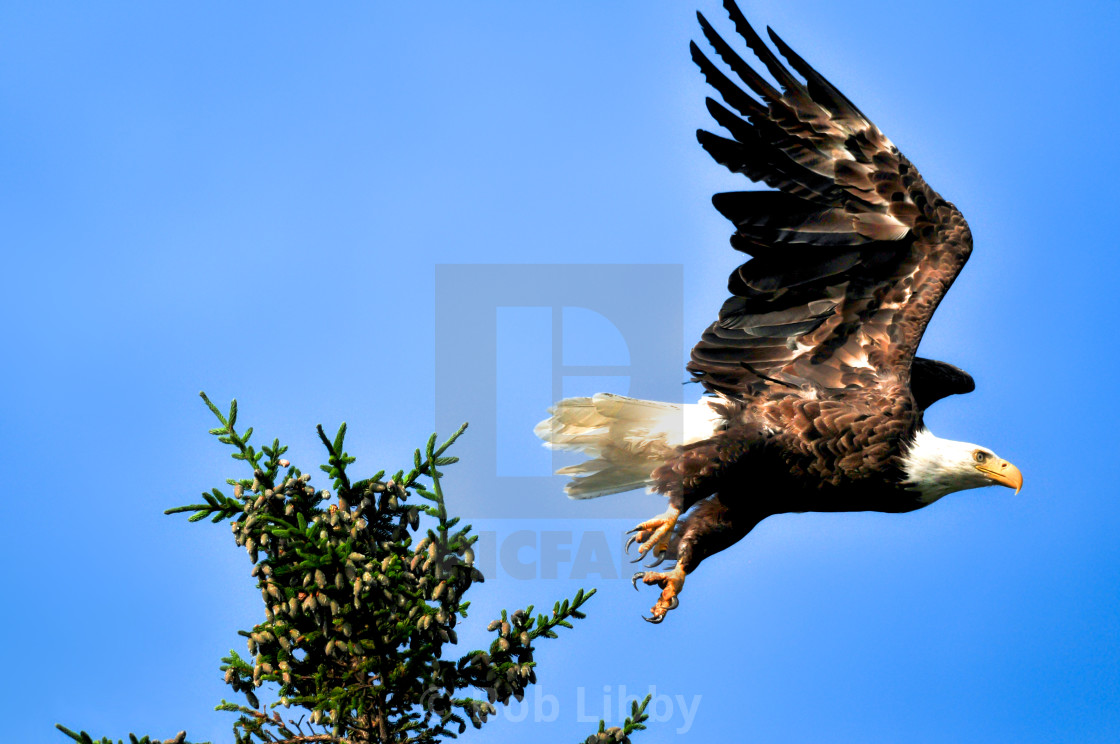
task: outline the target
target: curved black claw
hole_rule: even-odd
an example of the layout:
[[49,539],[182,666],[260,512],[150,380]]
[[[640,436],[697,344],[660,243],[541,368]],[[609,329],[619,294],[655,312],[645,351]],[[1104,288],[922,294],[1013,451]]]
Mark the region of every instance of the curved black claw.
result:
[[637,582],[645,576],[645,572],[640,571],[635,573],[632,578],[632,583],[636,591],[638,590]]
[[659,624],[663,621],[664,617],[662,614],[662,616],[646,617],[643,616],[643,620],[652,624]]
[[666,560],[667,551],[663,551],[654,555],[655,559],[652,563],[647,564],[647,567],[652,568],[658,566]]
[[676,609],[679,605],[679,600],[677,596],[673,596],[671,599],[671,603],[668,609],[669,611]]
[[637,532],[641,530],[642,529],[640,525],[631,529],[624,533],[625,534],[632,534]]
[[631,547],[638,539],[638,535],[634,535],[629,538],[624,547],[624,552],[627,556]]

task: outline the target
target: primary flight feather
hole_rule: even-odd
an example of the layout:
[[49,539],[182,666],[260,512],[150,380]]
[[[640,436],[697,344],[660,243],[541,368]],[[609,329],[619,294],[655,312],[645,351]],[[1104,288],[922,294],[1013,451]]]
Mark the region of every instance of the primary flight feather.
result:
[[699,144],[721,165],[775,190],[716,194],[712,204],[736,227],[731,246],[752,257],[729,277],[729,299],[693,349],[688,370],[709,392],[698,404],[683,406],[607,395],[561,400],[535,431],[551,447],[580,450],[593,459],[557,472],[574,476],[565,489],[573,498],[588,498],[643,487],[668,496],[668,510],[634,528],[639,556],[676,560],[671,571],[636,573],[634,579],[663,589],[648,619],[658,623],[676,606],[685,578],[705,558],[737,542],[765,517],[778,513],[853,511],[905,512],[920,508],[951,492],[990,485],[1022,488],[1022,473],[985,447],[935,437],[923,424],[924,409],[945,396],[974,390],[973,378],[955,366],[914,356],[930,318],[972,252],[972,236],[960,211],[928,186],[915,167],[859,109],[769,29],[769,37],[786,62],[775,55],[731,0],[724,1],[734,27],[779,87],[757,72],[698,14],[704,36],[737,84],[693,42],[691,56],[724,103],[707,98],[707,110],[729,136],[698,131]]

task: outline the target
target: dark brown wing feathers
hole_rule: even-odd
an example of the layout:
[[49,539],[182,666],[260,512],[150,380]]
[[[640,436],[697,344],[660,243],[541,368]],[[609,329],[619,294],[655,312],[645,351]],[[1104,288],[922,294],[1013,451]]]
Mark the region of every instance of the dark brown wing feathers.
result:
[[951,395],[969,393],[975,389],[975,382],[967,372],[953,365],[916,356],[912,362],[910,387],[918,408],[924,410],[938,400]]
[[804,81],[798,79],[766,45],[731,0],[724,1],[734,26],[779,86],[775,87],[739,56],[701,15],[701,29],[719,57],[761,102],[740,88],[693,44],[692,57],[730,109],[709,98],[708,111],[731,137],[698,131],[699,143],[724,167],[778,190],[716,194],[713,205],[736,226],[732,247],[754,257],[734,271],[728,283],[732,296],[693,350],[689,371],[712,392],[753,395],[790,386],[832,390],[873,387],[909,381],[912,358],[929,318],[971,252],[971,236],[960,212],[930,189],[898,149],[842,94],[771,31],[770,39]]

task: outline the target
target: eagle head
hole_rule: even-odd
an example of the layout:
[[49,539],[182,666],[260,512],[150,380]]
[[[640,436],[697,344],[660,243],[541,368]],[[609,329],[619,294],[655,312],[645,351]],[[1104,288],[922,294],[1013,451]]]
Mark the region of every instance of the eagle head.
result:
[[930,503],[951,492],[994,485],[1002,485],[1020,491],[1023,483],[1023,476],[1019,469],[987,448],[969,443],[938,438],[923,427],[903,454],[902,462],[906,478],[904,485],[909,489],[918,491],[923,502]]

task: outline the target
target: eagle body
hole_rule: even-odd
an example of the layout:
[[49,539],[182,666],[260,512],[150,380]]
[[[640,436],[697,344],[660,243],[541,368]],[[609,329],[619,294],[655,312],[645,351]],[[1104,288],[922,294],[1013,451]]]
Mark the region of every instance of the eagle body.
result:
[[738,84],[693,43],[691,56],[724,103],[708,98],[707,110],[730,137],[699,130],[698,142],[721,165],[771,189],[715,194],[712,205],[735,226],[731,247],[751,257],[728,278],[729,297],[693,349],[687,369],[707,393],[697,404],[681,406],[603,394],[560,401],[535,431],[551,447],[581,451],[591,459],[557,472],[574,477],[565,489],[572,498],[588,498],[643,487],[668,497],[668,510],[634,528],[639,556],[676,560],[671,572],[639,572],[634,579],[663,588],[648,620],[659,623],[676,604],[685,578],[705,558],[735,543],[769,515],[793,512],[873,511],[899,513],[922,508],[951,492],[994,484],[1020,489],[1023,478],[1016,468],[984,447],[935,437],[923,424],[924,411],[939,399],[974,390],[973,378],[953,365],[915,356],[930,318],[972,252],[972,237],[962,213],[927,184],[913,165],[861,111],[772,32],[769,37],[798,77],[774,54],[731,0],[724,0],[732,24],[777,85],[755,70],[698,14],[703,34]]
[[683,447],[678,456],[653,471],[653,490],[673,496],[678,489],[690,500],[717,493],[736,494],[771,514],[790,512],[880,511],[905,512],[924,506],[917,492],[908,488],[901,454],[914,437],[920,422],[911,398],[900,385],[885,392],[857,393],[824,398],[793,393],[755,405],[727,402],[726,427],[705,441]]

